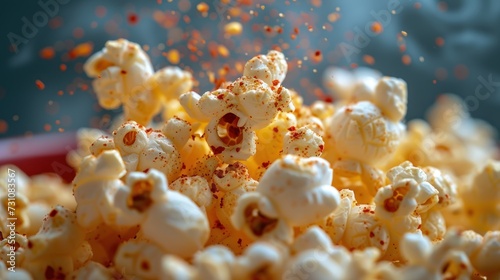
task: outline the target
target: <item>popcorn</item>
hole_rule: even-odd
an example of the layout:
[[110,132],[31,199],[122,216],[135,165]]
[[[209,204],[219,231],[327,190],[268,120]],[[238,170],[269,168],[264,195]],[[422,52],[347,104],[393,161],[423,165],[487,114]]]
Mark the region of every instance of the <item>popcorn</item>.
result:
[[67,163],[76,170],[77,170],[81,163],[83,158],[91,154],[90,147],[97,139],[106,134],[104,131],[98,129],[88,128],[81,128],[76,131],[77,145],[77,150],[72,150],[67,154],[66,159]]
[[61,206],[56,206],[46,217],[42,226],[37,234],[28,238],[24,268],[36,279],[43,277],[42,275],[53,275],[45,278],[64,278],[75,270],[91,259],[92,253],[89,244],[84,241],[85,235],[82,227],[78,225],[76,215],[70,211]]
[[283,266],[287,258],[278,248],[269,243],[259,242],[255,242],[245,250],[243,254],[237,258],[233,265],[233,270],[232,279],[279,279],[282,273]]
[[250,61],[243,76],[225,87],[206,93],[202,96],[192,92],[181,95],[180,102],[191,117],[202,122],[208,122],[205,130],[206,140],[214,154],[226,162],[232,162],[236,160],[245,160],[256,153],[256,138],[254,130],[263,128],[270,124],[280,111],[292,111],[291,96],[288,90],[280,85],[286,72],[286,62],[279,52],[270,52],[267,56],[258,56]]
[[484,233],[489,230],[500,230],[500,212],[498,206],[500,199],[500,161],[489,161],[483,169],[475,175],[471,184],[465,186],[461,190],[460,196],[463,207],[463,212],[466,213],[466,220],[469,221],[470,227],[474,230],[480,233]]
[[181,257],[188,257],[203,247],[209,236],[209,228],[207,218],[195,203],[185,196],[177,192],[167,190],[167,180],[162,173],[154,169],[150,169],[147,174],[140,172],[132,172],[128,175],[126,187],[121,185],[115,196],[115,206],[121,211],[116,218],[116,224],[124,226],[141,225],[139,236],[150,241],[161,248],[166,254],[174,254]]
[[169,185],[169,189],[177,191],[183,194],[188,197],[199,206],[203,210],[207,209],[211,207],[213,202],[213,198],[211,190],[207,180],[202,177],[198,176],[191,177],[182,177],[178,179]]
[[243,75],[245,76],[254,78],[262,80],[270,86],[282,83],[285,78],[288,67],[287,63],[283,54],[280,52],[272,50],[273,51],[269,51],[267,55],[259,55],[254,57],[245,64],[244,71]]
[[395,152],[403,135],[404,125],[400,122],[406,113],[406,103],[407,99],[406,84],[403,80],[385,77],[379,80],[372,96],[368,100],[345,105],[338,110],[329,121],[327,129],[327,136],[326,149],[329,149],[326,156],[333,164],[333,168],[338,175],[344,177],[351,177],[360,176],[370,194],[374,195],[384,182],[383,175],[379,169]]
[[[305,225],[323,218],[335,210],[340,201],[340,196],[337,190],[330,185],[333,175],[328,163],[324,160],[319,158],[302,158],[292,155],[288,155],[274,162],[263,176],[255,192],[245,194],[240,197],[231,220],[236,229],[242,229],[255,239],[264,235],[277,237],[277,232],[289,232],[288,225],[293,226]],[[289,242],[289,235],[281,235],[282,240]]]
[[284,140],[283,151],[286,154],[290,154],[297,155],[303,157],[320,157],[324,147],[324,142],[322,138],[312,130],[307,127],[302,127],[299,129],[294,131],[290,131],[286,133]]
[[405,235],[401,243],[401,250],[404,257],[408,260],[408,264],[401,271],[401,275],[408,275],[408,279],[441,279],[445,278],[464,279],[471,279],[473,269],[466,254],[460,250],[460,236],[456,232],[450,231],[443,241],[433,247],[428,238],[417,233],[409,233]]
[[126,174],[125,166],[117,150],[110,150],[102,153],[97,157],[89,156],[84,159],[80,168],[73,182],[73,190],[76,202],[78,203],[76,210],[76,216],[79,225],[88,230],[95,229],[100,223],[114,224],[117,213],[114,203],[114,197],[122,183],[119,178]]
[[142,241],[131,240],[121,244],[116,253],[114,258],[115,268],[127,277],[138,277],[142,279],[158,279],[158,276],[162,274],[162,257],[164,256],[164,252],[159,248],[153,244]]
[[380,72],[366,67],[359,67],[352,71],[345,70],[337,67],[330,67],[324,72],[323,79],[323,83],[326,88],[329,89],[332,95],[337,98],[344,101],[355,101],[366,100],[364,96],[370,95],[374,91],[378,81],[382,76]]
[[489,279],[497,279],[500,275],[500,270],[498,266],[498,260],[500,256],[500,231],[488,231],[485,235],[478,249],[473,252],[470,256],[471,262],[475,269],[485,276]]

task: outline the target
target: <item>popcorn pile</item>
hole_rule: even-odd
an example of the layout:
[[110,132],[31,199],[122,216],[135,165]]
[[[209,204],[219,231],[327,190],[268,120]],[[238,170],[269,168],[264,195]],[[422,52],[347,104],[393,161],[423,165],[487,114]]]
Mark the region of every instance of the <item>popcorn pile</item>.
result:
[[[175,67],[167,67],[155,73],[145,52],[137,44],[122,39],[108,42],[103,50],[93,55],[84,66],[86,73],[95,79],[93,85],[101,106],[108,109],[123,106],[124,116],[112,133],[88,129],[80,131],[78,150],[68,153],[68,161],[78,172],[70,187],[57,177],[41,175],[30,178],[11,165],[0,168],[1,220],[0,279],[359,279],[500,279],[500,163],[492,158],[496,151],[493,128],[468,116],[461,100],[453,96],[443,96],[431,111],[428,123],[420,119],[403,124],[407,106],[407,84],[401,79],[386,77],[369,70],[352,73],[337,69],[327,70],[326,83],[338,99],[335,103],[318,102],[304,106],[300,95],[282,85],[288,68],[283,53],[273,51],[254,57],[247,62],[241,77],[203,95],[190,91],[193,84],[191,74]],[[16,233],[7,228],[7,171],[10,167],[19,173],[16,206]],[[9,232],[15,239],[16,272],[8,271]],[[163,110],[164,123],[153,123],[152,118]]]

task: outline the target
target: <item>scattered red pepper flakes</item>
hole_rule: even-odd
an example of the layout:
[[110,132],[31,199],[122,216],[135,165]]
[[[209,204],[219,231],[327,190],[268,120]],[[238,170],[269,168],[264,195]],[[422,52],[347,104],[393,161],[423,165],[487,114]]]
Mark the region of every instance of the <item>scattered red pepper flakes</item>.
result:
[[320,50],[316,50],[316,52],[315,50],[312,56],[312,59],[311,59],[313,63],[318,63],[322,61],[323,57],[322,52]]
[[383,32],[383,27],[381,23],[377,21],[376,21],[372,23],[370,28],[372,32],[376,33],[374,34],[379,34]]
[[45,88],[45,84],[40,80],[36,80],[35,83],[38,89],[43,90]]
[[402,60],[403,64],[408,65],[412,64],[411,63],[411,57],[408,55],[406,54],[402,56]]
[[4,120],[0,120],[0,133],[6,133],[8,130],[8,123]]
[[64,72],[65,70],[66,72],[67,68],[66,64],[60,64],[59,69]]
[[42,59],[50,59],[54,58],[55,54],[55,51],[53,47],[46,47],[41,50],[40,50],[39,54]]
[[369,55],[365,55],[363,56],[363,60],[366,64],[370,65],[374,65],[375,64],[375,60],[373,56]]
[[102,18],[106,16],[107,11],[106,7],[102,6],[97,6],[95,10],[95,13],[98,18]]
[[467,79],[469,72],[468,74],[468,69],[465,65],[461,64],[458,64],[454,69],[454,74],[456,78],[460,80],[464,80]]
[[437,37],[435,40],[436,45],[440,47],[444,45],[445,41],[442,37]]
[[61,90],[59,90],[58,93],[59,96],[61,96],[65,93]]
[[45,124],[44,126],[44,130],[47,132],[49,132],[51,129],[52,128],[50,124]]
[[69,55],[70,59],[74,59],[80,57],[86,57],[90,55],[92,53],[93,49],[93,44],[90,42],[84,42],[86,43],[82,43],[73,48],[69,53]]
[[134,25],[138,23],[139,19],[138,15],[135,13],[129,13],[127,17],[127,20],[130,25]]

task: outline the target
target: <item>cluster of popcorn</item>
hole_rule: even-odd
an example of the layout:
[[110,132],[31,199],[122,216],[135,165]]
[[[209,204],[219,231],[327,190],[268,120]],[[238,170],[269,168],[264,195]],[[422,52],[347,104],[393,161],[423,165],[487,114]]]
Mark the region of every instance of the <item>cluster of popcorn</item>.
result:
[[[107,109],[123,105],[124,117],[111,133],[86,129],[79,132],[78,149],[68,154],[68,163],[78,171],[71,185],[65,185],[58,177],[43,175],[30,178],[19,171],[16,207],[17,227],[13,233],[7,226],[7,169],[16,167],[6,166],[0,168],[1,259],[0,278],[5,279],[399,279],[500,279],[500,163],[492,157],[496,151],[493,128],[470,117],[458,98],[444,95],[429,115],[429,123],[419,120],[403,123],[407,107],[407,90],[404,80],[386,77],[366,68],[351,72],[335,68],[327,70],[325,82],[337,99],[332,103],[318,101],[306,106],[298,93],[283,86],[288,64],[283,54],[276,50],[254,57],[245,64],[242,76],[202,95],[191,91],[191,74],[170,66],[155,73],[145,52],[136,44],[122,39],[108,42],[103,50],[92,56],[85,65],[86,74],[95,78],[93,85],[101,105]],[[15,238],[16,273],[8,272],[9,235]],[[165,121],[161,124],[151,122],[153,117],[161,113]]]

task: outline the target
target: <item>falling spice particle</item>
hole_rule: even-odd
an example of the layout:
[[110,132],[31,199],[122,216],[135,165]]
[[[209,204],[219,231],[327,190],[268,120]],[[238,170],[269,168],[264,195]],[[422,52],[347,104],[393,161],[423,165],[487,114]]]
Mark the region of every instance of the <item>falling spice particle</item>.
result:
[[454,69],[454,73],[455,77],[459,80],[463,80],[467,79],[469,72],[468,74],[468,69],[465,65],[459,64]]
[[231,22],[227,24],[226,24],[224,28],[224,31],[227,35],[232,36],[238,35],[242,33],[242,28],[243,30],[242,24],[239,22]]
[[176,49],[171,49],[166,55],[167,60],[172,64],[178,64],[180,61],[180,54],[178,50]]
[[128,22],[130,25],[134,25],[138,23],[139,19],[138,15],[134,13],[129,13],[127,17]]
[[35,83],[38,89],[43,90],[45,88],[45,84],[41,81],[40,80],[36,80]]
[[62,70],[63,72],[67,70],[67,68],[66,64],[60,64],[59,69],[60,67],[61,72]]
[[440,47],[444,45],[445,42],[443,38],[441,37],[437,37],[435,41],[436,45]]
[[375,60],[373,56],[369,55],[365,55],[363,56],[363,60],[366,64],[370,65],[374,65],[375,64]]
[[51,129],[52,128],[50,124],[45,124],[44,126],[44,130],[47,132],[49,132]]
[[404,55],[403,54],[402,59],[403,64],[408,65],[412,64],[411,63],[411,57],[408,55]]
[[90,55],[92,53],[93,49],[93,44],[90,42],[86,42],[78,45],[69,52],[69,56],[72,60],[73,59],[80,57],[86,57]]
[[51,47],[46,47],[42,49],[39,54],[42,59],[50,59],[54,58],[55,54],[55,52],[53,48]]
[[383,32],[383,27],[381,23],[376,21],[377,22],[373,22],[371,26],[371,31],[375,33],[375,34],[379,34]]

